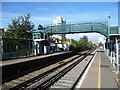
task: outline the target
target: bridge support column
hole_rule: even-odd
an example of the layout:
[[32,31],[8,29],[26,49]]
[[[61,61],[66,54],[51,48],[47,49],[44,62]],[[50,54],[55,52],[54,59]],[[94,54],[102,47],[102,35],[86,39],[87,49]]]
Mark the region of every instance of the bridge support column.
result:
[[110,61],[113,66],[114,61],[113,60],[113,52],[114,42],[110,37]]
[[36,42],[34,40],[34,54],[36,57]]
[[114,69],[115,68],[117,67],[115,67],[116,59],[115,53],[113,48],[115,43],[114,44],[115,41],[111,39],[110,43],[111,41],[110,48],[110,61]]
[[118,38],[116,38],[116,58],[117,70],[117,74],[119,74],[119,49]]
[[112,50],[111,48],[110,57],[111,55],[110,60],[111,64],[113,64],[113,57]]
[[106,42],[106,51],[108,57],[109,55],[109,48],[108,41],[109,41],[107,37]]
[[106,50],[105,45],[105,40],[104,43],[104,52]]
[[115,52],[114,54],[113,52],[113,67],[116,68],[115,64],[116,62]]

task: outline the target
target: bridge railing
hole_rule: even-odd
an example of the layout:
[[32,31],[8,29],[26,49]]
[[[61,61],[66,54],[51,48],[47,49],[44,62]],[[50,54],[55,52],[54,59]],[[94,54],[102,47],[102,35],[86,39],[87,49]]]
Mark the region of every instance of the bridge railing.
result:
[[91,22],[89,23],[84,23],[70,24],[65,24],[61,25],[63,24],[55,25],[51,25],[45,28],[45,32],[48,33],[59,34],[62,33],[60,34],[72,33],[76,33],[91,32],[97,32],[102,34],[106,36],[108,35],[108,26],[106,22],[106,24],[98,22]]

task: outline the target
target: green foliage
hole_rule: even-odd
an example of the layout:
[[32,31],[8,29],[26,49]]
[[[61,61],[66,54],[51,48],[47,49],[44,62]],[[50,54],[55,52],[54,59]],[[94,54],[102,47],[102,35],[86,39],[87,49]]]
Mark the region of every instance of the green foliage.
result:
[[83,43],[86,42],[88,42],[88,37],[84,35],[82,38],[81,37],[79,41]]
[[71,43],[69,47],[70,52],[71,51],[75,51],[75,50],[77,46],[73,43]]
[[90,41],[91,42],[87,42],[87,47],[89,47],[89,48],[94,46],[94,44]]
[[84,35],[81,39],[80,37],[79,43],[80,41],[86,48],[88,41],[88,37]]
[[61,40],[59,38],[55,38],[55,41],[57,41],[57,43],[60,43]]
[[102,47],[104,46],[102,42],[101,43],[100,41],[99,46],[103,46]]
[[70,44],[69,48],[71,51],[78,52],[82,50],[83,48],[83,44],[80,42],[72,39],[72,43]]
[[72,43],[70,44],[69,48],[71,51],[80,52],[82,50],[89,49],[87,48],[91,48],[95,45],[91,42],[92,41],[88,42],[88,37],[87,36],[83,36],[82,39],[81,37],[79,41],[77,41],[72,39]]
[[61,41],[63,43],[69,40],[65,38],[62,38]]
[[34,27],[33,23],[30,21],[30,19],[31,15],[29,14],[25,14],[27,15],[22,15],[17,17],[11,20],[13,21],[10,23],[9,22],[8,28],[8,32],[7,32],[3,35],[6,37],[10,37],[23,38],[32,38],[32,33],[30,32]]
[[[10,24],[9,22],[7,33],[6,31],[3,35],[3,37],[6,37],[7,39],[6,39],[3,40],[3,44],[4,48],[3,46],[4,53],[11,52],[23,51],[24,49],[24,51],[29,49],[29,41],[27,40],[22,40],[16,38],[19,38],[32,38],[32,33],[30,32],[34,27],[33,23],[30,21],[30,17],[31,15],[29,14],[25,14],[27,15],[22,15],[17,17],[13,19],[12,20]],[[11,38],[9,37],[15,38],[17,39],[16,40],[14,39],[8,39],[8,38]],[[31,45],[30,43],[30,47],[32,47]]]
[[88,41],[88,37],[84,35],[81,39],[80,37],[79,43],[80,41],[83,45],[83,48],[84,50],[90,48],[94,46],[94,44],[90,41]]

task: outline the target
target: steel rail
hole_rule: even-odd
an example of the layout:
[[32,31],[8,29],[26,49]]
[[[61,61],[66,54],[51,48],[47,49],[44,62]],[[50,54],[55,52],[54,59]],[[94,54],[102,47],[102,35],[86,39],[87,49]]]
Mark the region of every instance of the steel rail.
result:
[[[27,90],[32,89],[38,89],[42,90],[47,88],[55,82],[61,77],[71,70],[73,68],[78,64],[86,57],[88,56],[82,55],[83,56],[79,57],[78,58],[73,61],[75,62],[71,62],[68,66],[67,64],[65,67],[63,67],[56,71],[52,73],[46,77],[38,81],[37,81],[31,85],[26,88]],[[88,52],[85,54],[90,54],[93,50]]]
[[[52,72],[65,65],[68,63],[72,62],[73,60],[81,56],[79,55],[75,55],[73,56],[68,58],[64,60],[57,62],[55,66],[55,64],[52,65],[52,69],[51,67],[47,67],[51,69],[48,70],[49,69],[45,70],[47,69],[42,70],[43,72],[39,74],[37,74],[35,73],[40,71],[38,70],[33,72],[23,76],[24,77],[20,77],[7,83],[5,83],[2,85],[2,89],[6,89],[4,90],[8,89],[15,90],[15,89],[19,89],[25,87],[30,83],[34,83],[37,79],[41,79],[45,77],[46,76],[48,76],[46,75]],[[87,52],[86,50],[85,52]],[[11,84],[12,82],[12,86]]]

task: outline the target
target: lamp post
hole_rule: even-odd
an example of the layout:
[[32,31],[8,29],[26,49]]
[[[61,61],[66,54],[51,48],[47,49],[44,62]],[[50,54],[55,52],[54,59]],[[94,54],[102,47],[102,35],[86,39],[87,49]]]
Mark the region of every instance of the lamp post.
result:
[[110,31],[110,18],[112,17],[108,16],[107,23],[108,21],[108,31],[107,44],[107,56],[109,56],[109,49],[108,44]]
[[110,33],[110,20],[111,16],[108,16],[108,37]]

